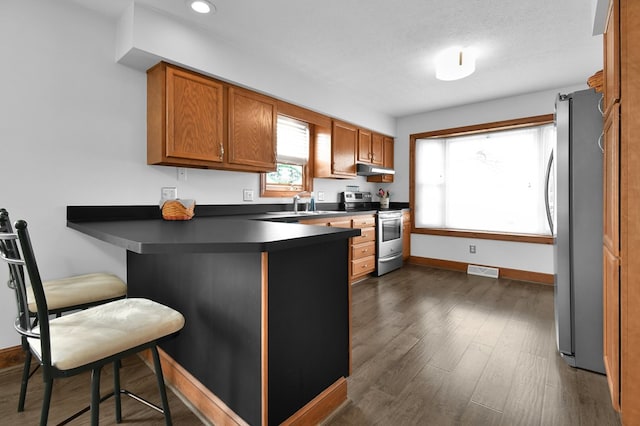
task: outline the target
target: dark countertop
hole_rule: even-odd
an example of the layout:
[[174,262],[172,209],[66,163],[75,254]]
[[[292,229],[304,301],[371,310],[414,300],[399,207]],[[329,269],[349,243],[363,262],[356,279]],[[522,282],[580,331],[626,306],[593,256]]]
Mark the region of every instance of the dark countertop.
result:
[[[274,220],[291,221],[290,217],[274,217],[273,221],[267,218],[271,215],[253,215],[244,217],[196,217],[188,221],[165,221],[161,219],[126,220],[76,221],[68,220],[67,226],[80,232],[139,254],[156,253],[194,253],[268,252],[348,238],[360,235],[360,229],[337,228],[277,222]],[[309,215],[293,218],[297,220],[328,215]],[[347,214],[333,214],[338,216]]]

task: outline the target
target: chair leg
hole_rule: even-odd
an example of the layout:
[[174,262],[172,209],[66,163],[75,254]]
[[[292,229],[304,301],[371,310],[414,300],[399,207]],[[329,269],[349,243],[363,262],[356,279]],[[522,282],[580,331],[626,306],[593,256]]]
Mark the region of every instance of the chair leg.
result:
[[22,376],[20,393],[19,397],[18,412],[24,411],[24,406],[26,397],[27,387],[30,375],[30,370],[32,354],[28,348],[25,352],[25,359]]
[[47,426],[49,410],[52,392],[53,383],[53,379],[49,379],[45,381],[44,387],[45,386],[43,399],[41,415],[40,426]]
[[162,402],[163,412],[164,410],[165,422],[166,426],[172,426],[171,414],[169,407],[163,375],[161,365],[157,348],[157,345],[151,348],[153,356],[155,372]]
[[114,386],[114,395],[116,415],[116,423],[121,423],[122,421],[121,407],[120,378],[120,360],[118,360],[113,362]]
[[100,381],[101,367],[98,367],[92,370],[91,379],[91,426],[97,426],[99,421],[99,415],[100,393]]

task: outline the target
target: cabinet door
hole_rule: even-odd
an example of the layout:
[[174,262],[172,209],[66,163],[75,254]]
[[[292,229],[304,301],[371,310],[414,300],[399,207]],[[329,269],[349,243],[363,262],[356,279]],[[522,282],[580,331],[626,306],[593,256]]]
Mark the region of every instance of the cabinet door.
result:
[[333,121],[332,130],[332,173],[337,176],[352,177],[356,177],[356,152],[358,132],[356,127],[343,122]]
[[619,267],[619,261],[618,257],[614,255],[604,246],[603,255],[603,310],[604,314],[603,323],[603,349],[605,369],[611,397],[612,403],[616,410],[620,411],[620,294]]
[[372,133],[366,130],[360,129],[358,131],[358,139],[357,162],[370,163],[372,162],[371,142],[372,140]]
[[[394,169],[394,139],[389,137],[384,136],[383,139],[383,163],[384,167]],[[371,176],[367,177],[367,181],[372,182],[377,182],[390,183],[394,181],[394,175],[383,175]]]
[[608,112],[615,102],[620,99],[620,29],[619,0],[611,0],[609,4],[609,9],[604,36],[604,102],[603,111]]
[[384,136],[379,134],[373,133],[371,140],[371,163],[377,165],[381,165],[385,164],[385,157]]
[[620,106],[617,102],[607,116],[604,123],[603,132],[603,147],[604,151],[603,170],[603,243],[614,256],[619,256],[619,182],[620,177],[619,170],[620,160],[619,145],[620,125],[619,118]]
[[252,166],[258,170],[269,171],[276,170],[276,125],[277,109],[275,100],[256,93],[233,87],[229,89],[229,155],[227,162],[232,164]]
[[166,135],[166,156],[175,158],[221,162],[223,149],[223,86],[215,81],[183,70],[167,67],[166,72],[166,102],[167,112]]

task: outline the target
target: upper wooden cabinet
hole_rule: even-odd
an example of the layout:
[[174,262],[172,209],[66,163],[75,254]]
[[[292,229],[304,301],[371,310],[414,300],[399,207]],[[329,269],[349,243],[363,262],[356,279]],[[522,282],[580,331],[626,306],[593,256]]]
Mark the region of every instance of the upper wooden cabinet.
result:
[[618,0],[610,1],[603,41],[604,39],[604,82],[605,86],[603,102],[603,112],[608,112],[613,105],[620,99],[620,9]]
[[276,129],[277,111],[276,100],[247,90],[234,87],[229,87],[229,155],[228,162],[232,164],[252,166],[267,171],[276,169]]
[[342,122],[334,120],[330,131],[327,127],[316,126],[315,133],[314,166],[314,177],[325,178],[351,178],[356,176],[356,153],[358,142],[358,130],[355,126]]
[[366,163],[379,165],[383,165],[383,136],[379,134],[371,132],[365,129],[358,129],[358,139],[357,162]]
[[222,84],[194,73],[170,66],[165,63],[160,63],[148,71],[147,90],[147,164],[157,164],[183,166],[196,166],[205,167],[210,164],[222,162],[224,149],[224,88]]
[[261,172],[275,170],[276,126],[276,101],[265,96],[229,85],[211,78],[162,62],[147,71],[147,164],[224,169]]
[[[382,136],[383,146],[383,166],[386,168],[394,169],[394,139],[386,136]],[[375,182],[390,183],[394,181],[394,175],[387,174],[387,175],[368,176],[367,181],[371,182]]]

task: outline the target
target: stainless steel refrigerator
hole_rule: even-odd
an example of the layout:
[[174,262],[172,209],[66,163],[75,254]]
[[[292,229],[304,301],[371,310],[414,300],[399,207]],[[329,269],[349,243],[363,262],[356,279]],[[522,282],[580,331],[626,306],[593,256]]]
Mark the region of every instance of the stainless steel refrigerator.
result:
[[[555,238],[554,248],[555,268],[555,314],[557,345],[558,350],[567,363],[578,368],[604,373],[603,355],[602,240],[603,230],[602,226],[603,152],[601,144],[603,124],[603,118],[599,108],[601,96],[592,89],[557,96],[555,118],[557,138],[557,145],[549,163],[548,174],[553,174],[556,185],[555,191],[548,189],[548,194],[554,192],[554,201],[547,201],[548,216]],[[550,213],[551,206],[555,209],[555,214]],[[552,221],[554,215],[556,220],[555,227]]]

